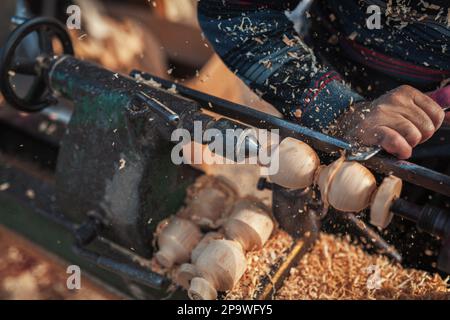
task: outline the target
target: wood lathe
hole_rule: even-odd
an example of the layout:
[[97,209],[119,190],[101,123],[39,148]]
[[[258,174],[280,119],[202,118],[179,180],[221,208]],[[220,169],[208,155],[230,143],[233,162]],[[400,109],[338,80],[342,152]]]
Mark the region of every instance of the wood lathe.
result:
[[[438,269],[450,273],[450,215],[444,207],[413,203],[413,199],[400,198],[402,181],[428,191],[448,202],[450,194],[450,176],[414,163],[399,161],[373,148],[358,151],[349,143],[285,120],[207,95],[139,71],[126,75],[120,75],[74,57],[69,35],[60,23],[50,18],[36,18],[23,23],[13,31],[2,51],[0,63],[0,88],[6,102],[17,111],[2,116],[2,134],[25,146],[19,153],[3,141],[0,165],[0,177],[13,185],[4,192],[12,204],[19,204],[59,225],[61,234],[73,236],[72,253],[63,253],[69,260],[84,261],[96,275],[132,296],[163,298],[172,281],[135,262],[155,256],[165,266],[181,265],[180,278],[192,298],[217,298],[219,292],[231,289],[245,271],[245,252],[261,248],[277,225],[296,238],[285,257],[276,263],[256,298],[268,298],[273,289],[280,285],[290,269],[313,244],[327,214],[327,209],[346,212],[351,225],[398,261],[400,257],[379,234],[354,215],[370,207],[372,222],[379,227],[386,227],[394,214],[415,222],[420,229],[439,237],[442,244],[438,260]],[[194,120],[202,122],[205,128],[228,129],[279,129],[282,143],[272,151],[280,157],[281,171],[259,182],[260,189],[273,189],[273,210],[255,204],[256,200],[240,199],[235,206],[223,206],[221,212],[208,212],[220,206],[222,196],[237,197],[233,188],[225,184],[218,187],[208,203],[190,201],[197,208],[192,212],[180,212],[187,189],[202,173],[188,166],[172,164],[170,155],[173,144],[170,140],[171,132],[178,127],[192,132]],[[40,50],[32,57],[24,60],[17,57],[16,50],[31,33],[36,34]],[[35,79],[30,90],[24,97],[17,94],[11,78],[25,74]],[[35,128],[43,119],[54,124],[58,133],[54,139],[37,135]],[[244,145],[248,151],[260,151],[264,146],[249,138]],[[224,228],[202,244],[205,229],[220,229]],[[65,118],[62,109],[56,109],[64,102],[75,106]],[[55,54],[53,39],[60,42],[63,52]],[[24,197],[31,188],[39,191],[37,197]],[[159,244],[156,253],[150,244],[155,241]],[[35,167],[45,167],[45,175]],[[164,229],[157,229],[168,220]],[[7,221],[12,226],[18,221]],[[204,248],[195,250],[201,243]],[[377,188],[377,179],[382,181]]]

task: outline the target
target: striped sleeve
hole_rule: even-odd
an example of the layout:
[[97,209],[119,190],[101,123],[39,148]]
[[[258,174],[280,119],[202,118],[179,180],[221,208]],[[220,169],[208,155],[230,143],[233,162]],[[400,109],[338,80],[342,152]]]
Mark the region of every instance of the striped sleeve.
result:
[[198,8],[199,21],[205,35],[227,66],[234,72],[249,86],[264,99],[273,105],[288,118],[294,119],[304,125],[317,130],[326,131],[331,123],[354,102],[364,99],[343,82],[340,75],[333,69],[318,62],[313,52],[302,40],[295,31],[293,24],[285,15],[285,11],[294,9],[299,1],[265,0],[200,0]]

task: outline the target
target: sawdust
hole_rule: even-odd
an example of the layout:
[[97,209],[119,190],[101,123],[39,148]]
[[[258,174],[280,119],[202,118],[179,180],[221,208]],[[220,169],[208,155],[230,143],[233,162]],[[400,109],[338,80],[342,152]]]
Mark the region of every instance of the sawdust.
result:
[[[355,300],[360,299],[450,299],[449,279],[444,279],[437,274],[430,274],[423,271],[412,269],[406,269],[381,255],[371,255],[350,241],[348,237],[343,238],[323,233],[310,252],[303,257],[297,267],[291,269],[289,277],[285,280],[283,285],[274,296],[275,299],[284,300],[337,299]],[[288,249],[292,244],[292,238],[281,230],[276,230],[262,250],[246,253],[248,268],[237,285],[222,297],[227,300],[254,299],[261,286],[261,279],[268,274],[275,263],[286,254]],[[176,269],[169,270],[162,268],[153,258],[151,269],[170,278],[174,278]]]
[[322,234],[311,252],[305,255],[297,267],[292,269],[290,277],[286,279],[283,286],[276,295],[276,299],[450,299],[450,292],[448,288],[448,279],[443,279],[437,274],[432,275],[422,271],[411,269],[404,269],[401,265],[391,263],[386,257],[378,255],[370,255],[351,243],[348,238],[339,238],[332,235]]
[[248,267],[240,281],[231,291],[226,294],[225,299],[233,300],[244,299],[252,299],[261,287],[261,281],[262,277],[268,275],[271,270],[271,267],[282,257],[286,254],[288,249],[292,244],[292,238],[284,232],[280,230],[276,230],[272,236],[261,250],[248,252],[246,255]]
[[[450,292],[448,288],[448,279],[442,279],[438,274],[431,274],[418,270],[404,268],[400,265],[392,262],[384,256],[367,253],[359,246],[351,242],[349,238],[322,233],[311,251],[304,256],[296,267],[290,270],[290,275],[279,290],[274,295],[274,299],[450,299]],[[274,265],[287,254],[294,241],[285,231],[277,229],[261,250],[251,251],[246,254],[247,262],[247,270],[236,286],[231,291],[224,293],[221,298],[229,300],[250,299],[255,299],[262,288],[264,280],[270,279],[270,274]],[[176,267],[169,270],[162,268],[153,258],[150,269],[171,279],[175,279]]]

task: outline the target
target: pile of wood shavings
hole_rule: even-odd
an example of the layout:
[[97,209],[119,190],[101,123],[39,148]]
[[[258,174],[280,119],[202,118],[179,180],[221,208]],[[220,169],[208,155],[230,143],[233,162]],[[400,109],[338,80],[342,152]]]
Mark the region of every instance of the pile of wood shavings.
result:
[[[261,250],[251,251],[246,254],[248,268],[236,286],[231,291],[227,292],[223,298],[227,300],[246,300],[254,298],[261,287],[260,279],[269,274],[273,265],[286,254],[293,242],[292,238],[282,230],[277,229]],[[149,263],[148,267],[154,272],[172,279],[176,279],[177,267],[179,266],[169,269],[161,266],[154,257],[152,258]],[[169,291],[175,290],[175,282],[172,287],[169,288]]]
[[400,266],[389,261],[386,257],[378,255],[370,255],[357,246],[353,245],[347,238],[342,239],[332,235],[321,234],[320,239],[311,252],[304,256],[298,266],[292,269],[290,277],[286,279],[283,286],[276,295],[276,299],[450,299],[450,292],[448,286],[448,278],[444,280],[438,275],[431,275],[422,271],[411,269],[405,269]]
[[[400,265],[392,263],[385,256],[368,254],[362,248],[351,243],[349,239],[326,234],[321,234],[320,238],[313,248],[311,252],[305,255],[296,268],[292,268],[290,277],[286,279],[282,287],[273,298],[281,300],[332,299],[450,299],[449,279],[442,279],[438,274],[432,275],[423,271],[412,269],[405,269]],[[292,238],[281,230],[276,230],[262,250],[247,253],[248,268],[239,282],[231,291],[227,292],[223,298],[227,300],[234,300],[253,299],[261,287],[260,281],[262,277],[268,275],[272,266],[284,255],[292,244]],[[177,268],[169,270],[163,268],[153,259],[151,265],[152,270],[173,279]],[[378,271],[380,282],[374,281]]]
[[226,294],[225,299],[235,300],[242,299],[252,299],[260,288],[261,284],[258,282],[262,277],[269,274],[271,266],[273,266],[283,255],[287,254],[287,250],[292,244],[292,238],[284,232],[280,230],[277,230],[268,241],[261,250],[248,252],[246,256],[248,265],[247,269],[243,276],[236,286],[231,291]]
[[[448,288],[448,279],[443,279],[438,275],[431,275],[422,271],[411,269],[405,269],[400,265],[392,263],[385,256],[368,254],[361,247],[351,243],[350,238],[339,238],[333,235],[322,234],[311,251],[302,258],[298,266],[291,269],[291,275],[285,281],[282,287],[273,298],[280,299],[450,299],[450,292]],[[261,250],[251,251],[246,254],[248,267],[243,276],[235,287],[222,297],[227,300],[254,299],[262,287],[261,278],[269,275],[272,267],[286,254],[293,243],[293,239],[286,233],[279,229],[274,231],[271,237]],[[166,269],[160,266],[155,259],[151,259],[149,267],[154,271],[171,279],[175,278],[176,268]]]

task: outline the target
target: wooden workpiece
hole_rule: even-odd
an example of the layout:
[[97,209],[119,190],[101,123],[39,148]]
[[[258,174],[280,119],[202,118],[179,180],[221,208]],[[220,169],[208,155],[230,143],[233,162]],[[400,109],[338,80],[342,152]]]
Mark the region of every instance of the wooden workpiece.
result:
[[218,232],[210,232],[206,234],[205,234],[198,244],[194,248],[191,253],[191,262],[194,263],[196,262],[198,258],[211,241],[216,240],[220,240],[225,238],[225,234]]
[[313,183],[315,173],[320,164],[320,160],[316,153],[310,146],[303,142],[292,138],[286,138],[270,153],[274,161],[279,160],[279,169],[276,174],[269,175],[270,181],[288,189],[302,189],[311,186]]
[[370,211],[370,223],[380,228],[386,228],[390,223],[393,217],[393,214],[390,209],[395,200],[399,198],[402,190],[402,180],[397,177],[393,176],[389,176],[384,179],[382,183],[374,195]]
[[189,261],[191,252],[200,240],[202,236],[202,234],[198,226],[189,220],[176,217],[174,217],[162,230],[157,237],[157,239],[159,250],[155,255],[158,262],[163,266],[170,269],[174,264],[184,263]]
[[238,201],[234,207],[231,215],[224,226],[225,233],[227,237],[240,243],[245,252],[246,251],[261,249],[272,233],[274,226],[273,220],[270,215],[270,210],[256,199],[252,198],[246,198]]
[[321,165],[316,172],[315,180],[315,184],[318,186],[321,193],[321,197],[325,207],[329,207],[328,199],[328,195],[329,189],[332,179],[337,171],[341,165],[345,160],[345,159],[341,157],[336,161],[327,166],[328,165]]
[[213,300],[217,298],[217,292],[231,290],[245,272],[247,263],[243,250],[239,243],[229,240],[212,240],[209,244],[198,258],[195,264],[195,266],[201,276],[192,278],[188,292],[189,297],[194,300]]
[[[234,188],[218,179],[206,176],[199,179],[195,186],[191,187],[188,193],[187,207],[178,216],[193,221],[204,229],[220,229],[220,232],[209,232],[190,249],[190,264],[189,257],[184,256],[182,265],[177,269],[174,280],[179,285],[188,290],[188,294],[191,299],[216,299],[219,292],[231,291],[245,272],[247,267],[246,254],[253,250],[261,250],[273,232],[274,226],[270,209],[259,200],[249,196],[240,198]],[[343,157],[327,166],[320,166],[320,161],[316,153],[309,146],[298,140],[288,138],[283,140],[279,146],[271,147],[270,156],[280,159],[280,172],[269,176],[272,182],[289,189],[302,189],[315,184],[319,187],[325,207],[330,206],[342,212],[360,212],[371,205],[372,224],[382,227],[386,226],[392,217],[389,209],[396,198],[401,194],[401,180],[394,177],[387,177],[377,191],[376,178],[370,171],[358,162],[348,161]]]
[[179,216],[183,218],[189,219],[202,227],[206,227],[212,229],[216,229],[220,227],[228,216],[230,212],[237,195],[237,193],[231,184],[227,183],[224,179],[204,176],[198,179],[197,182],[188,189],[188,194],[186,202],[186,209],[180,212]]
[[189,289],[191,280],[196,277],[200,276],[200,275],[196,267],[192,264],[188,263],[183,263],[177,270],[175,274],[175,282],[184,289],[187,290]]
[[317,183],[321,192],[322,199],[325,205],[329,205],[340,211],[347,212],[360,212],[369,206],[372,196],[376,189],[376,180],[373,174],[366,168],[357,162],[351,162],[345,161],[341,158],[327,167],[322,166],[318,171],[317,178]]

